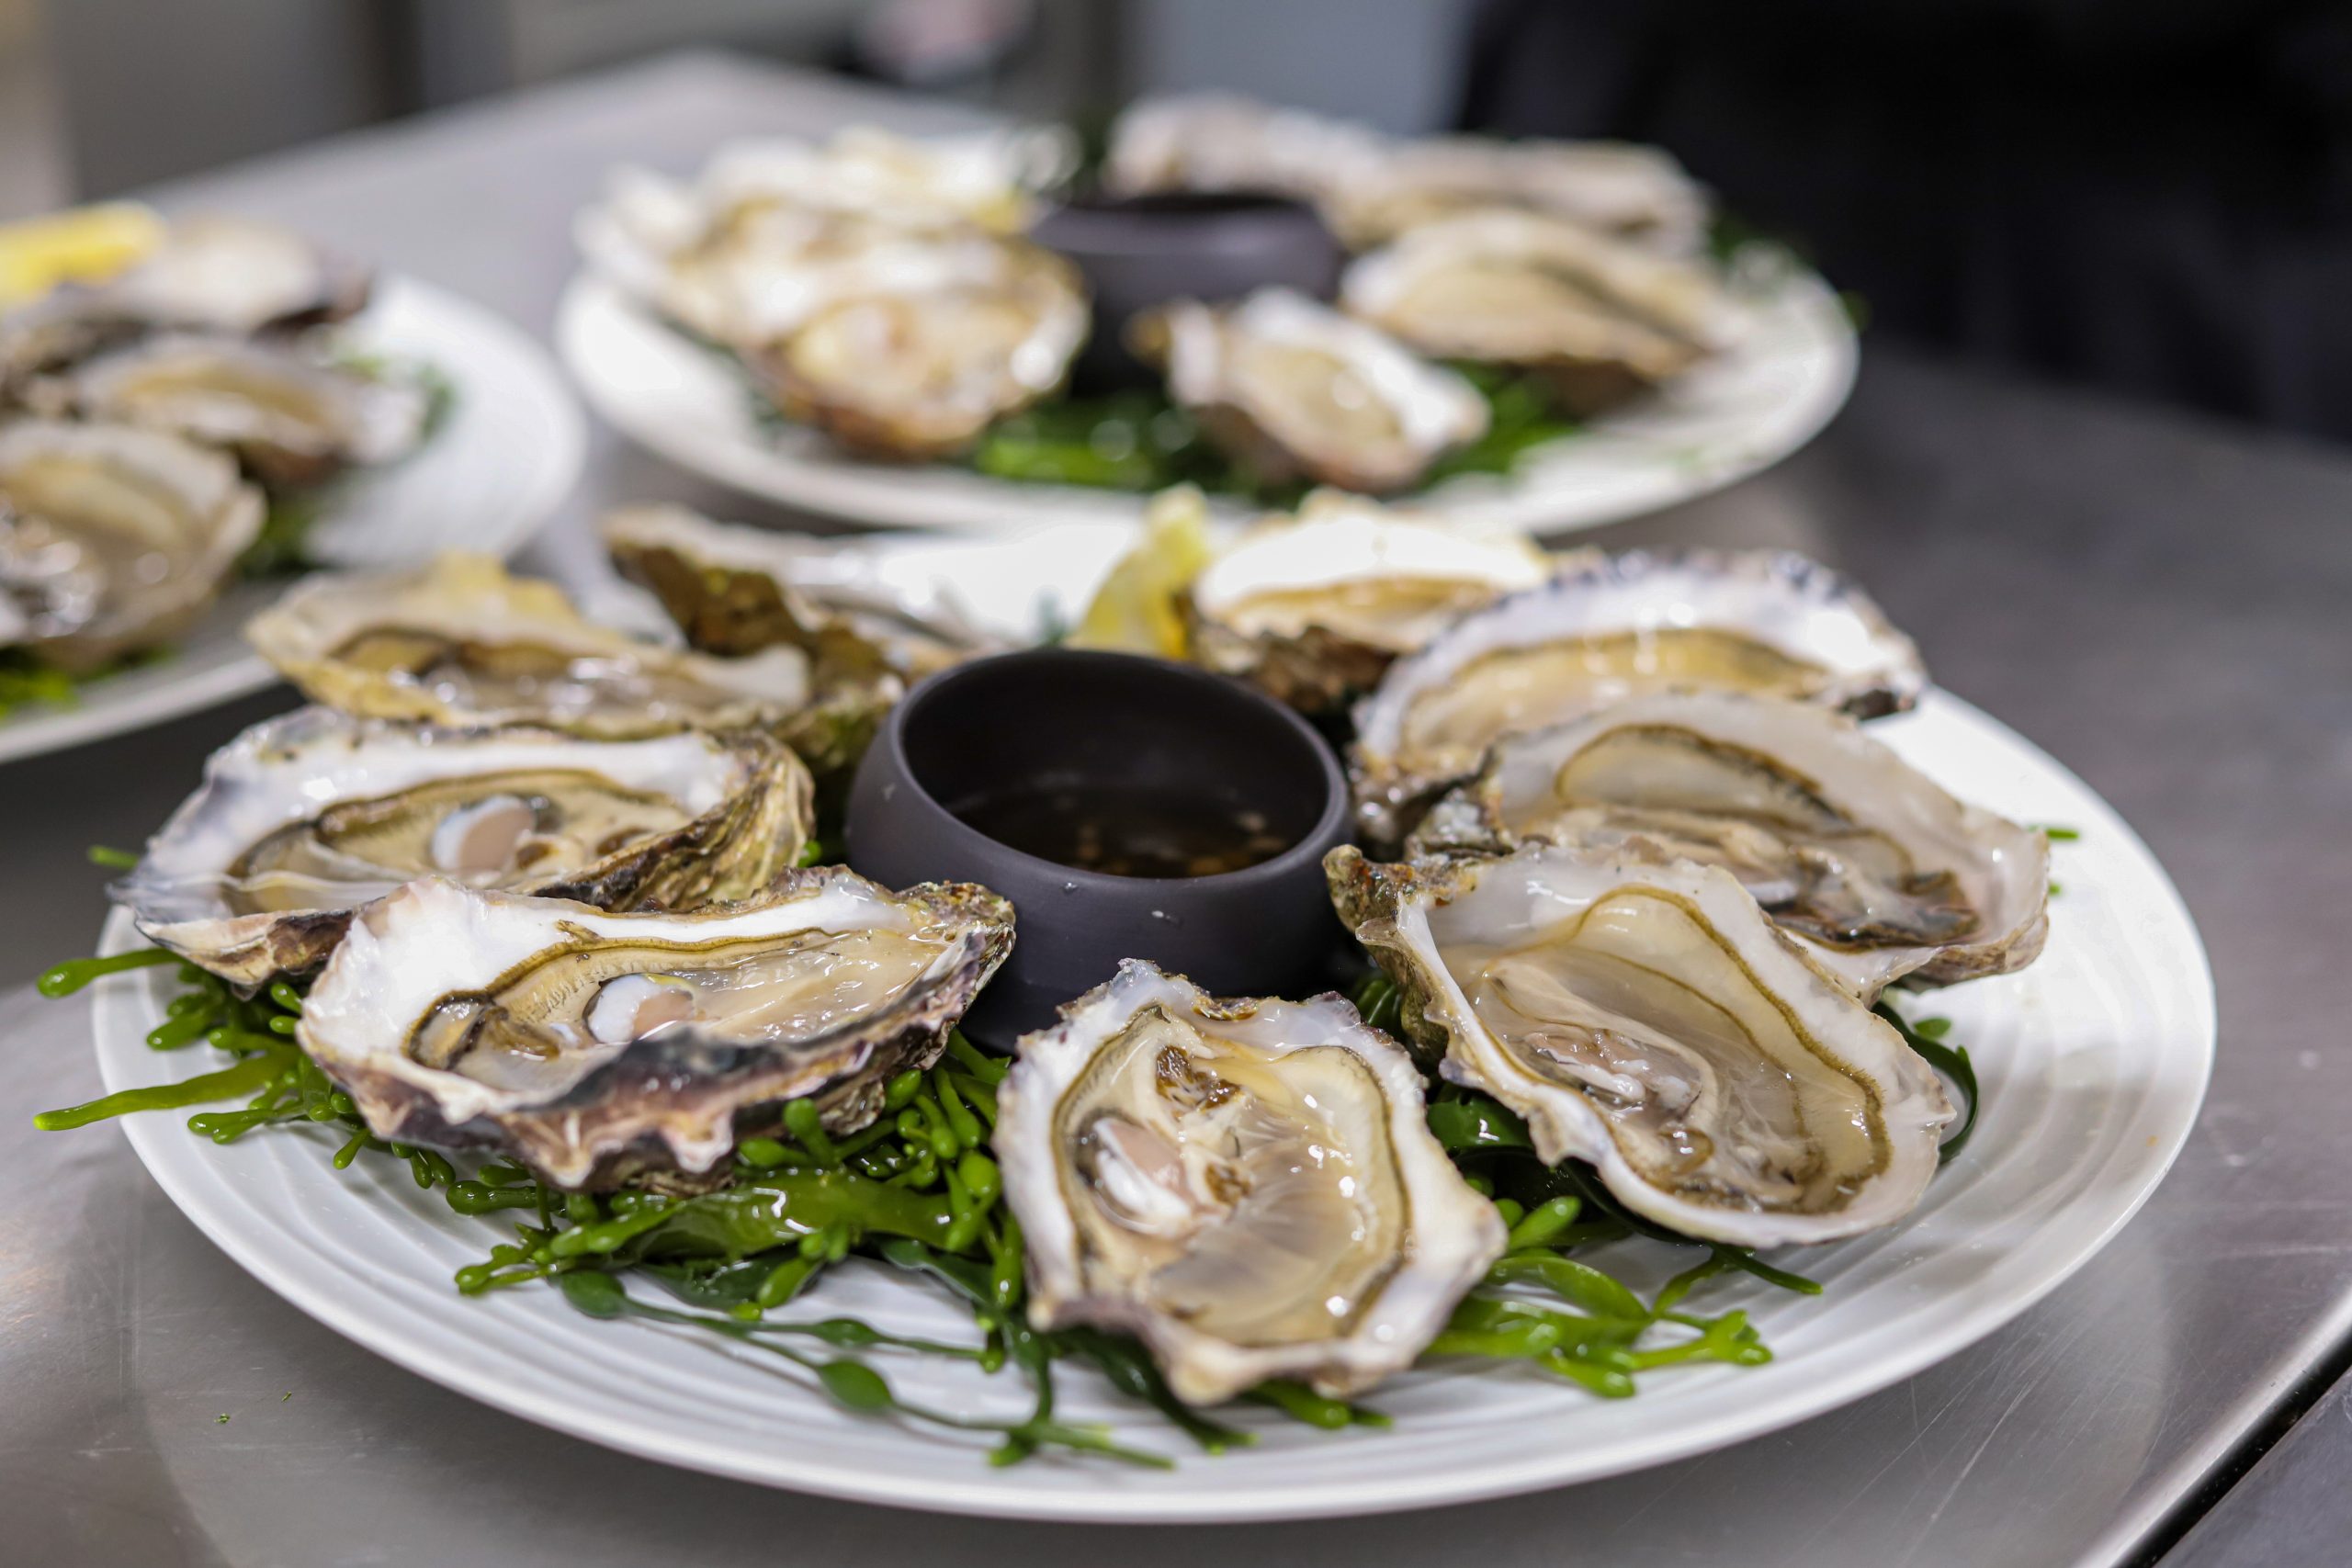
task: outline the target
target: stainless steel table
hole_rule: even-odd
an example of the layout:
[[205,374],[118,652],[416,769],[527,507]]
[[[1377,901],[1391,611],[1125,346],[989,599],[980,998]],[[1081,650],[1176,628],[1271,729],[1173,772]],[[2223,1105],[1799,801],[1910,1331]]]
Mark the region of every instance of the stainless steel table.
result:
[[[1715,500],[1609,531],[1607,543],[1726,541],[1798,546],[1855,570],[1917,637],[1942,681],[2051,749],[2125,811],[2177,876],[2210,942],[2221,987],[2222,1055],[2200,1129],[2151,1207],[2076,1280],[1978,1348],[1875,1398],[1746,1447],[1611,1483],[1454,1511],[1293,1527],[1129,1531],[959,1522],[826,1502],[673,1472],[531,1427],[402,1373],[287,1308],[216,1253],[153,1189],[113,1131],[34,1136],[28,1113],[95,1091],[83,1007],[11,991],[0,1160],[0,1559],[28,1562],[871,1563],[944,1559],[1059,1563],[1488,1562],[2016,1564],[2126,1562],[2165,1547],[2332,1375],[2352,1332],[2352,1055],[2342,1050],[2344,897],[2352,865],[2352,461],[2337,453],[1918,364],[1873,347],[1853,408],[1801,457]],[[570,264],[569,216],[618,158],[688,168],[719,137],[872,118],[924,128],[955,115],[718,59],[695,56],[344,141],[171,188],[160,199],[276,217],[491,304],[543,334]],[[83,844],[135,842],[192,781],[203,752],[282,695],[0,773],[6,985],[87,943],[102,900]],[[607,502],[662,497],[763,516],[605,438],[539,562],[567,575],[594,570],[581,525]],[[2293,1485],[2231,1505],[2275,1526]],[[2233,1529],[2226,1508],[2191,1545],[2203,1562]]]

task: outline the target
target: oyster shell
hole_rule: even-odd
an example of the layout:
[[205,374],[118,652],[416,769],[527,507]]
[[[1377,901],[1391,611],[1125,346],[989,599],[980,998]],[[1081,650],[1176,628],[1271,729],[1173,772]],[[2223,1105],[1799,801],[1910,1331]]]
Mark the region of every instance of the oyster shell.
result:
[[164,335],[100,355],[26,390],[27,403],[49,412],[112,421],[166,431],[235,452],[255,476],[275,488],[296,489],[320,482],[346,466],[380,464],[404,456],[422,441],[431,401],[422,387],[404,381],[382,379],[317,359],[288,344],[189,335]]
[[1340,492],[1311,493],[1294,517],[1270,517],[1246,533],[1194,579],[1182,601],[1193,660],[1220,672],[1250,679],[1281,700],[1309,713],[1323,713],[1372,688],[1396,657],[1417,651],[1442,627],[1507,593],[1536,586],[1551,574],[1550,558],[1516,534],[1481,536]]
[[605,1187],[655,1172],[701,1178],[726,1157],[739,1136],[775,1129],[786,1100],[811,1099],[829,1130],[847,1134],[878,1115],[889,1077],[936,1060],[947,1032],[1011,947],[1013,912],[1004,899],[976,886],[928,884],[895,895],[839,867],[786,873],[773,890],[746,902],[690,913],[607,913],[580,903],[469,889],[447,880],[423,878],[361,909],[309,993],[296,1040],[346,1092],[377,1135],[443,1148],[499,1150],[567,1188]]
[[1140,960],[1126,960],[1114,978],[1067,1006],[1057,1027],[1025,1036],[1000,1093],[995,1150],[1029,1250],[1031,1321],[1043,1329],[1082,1321],[1138,1335],[1179,1397],[1196,1405],[1228,1399],[1272,1377],[1302,1379],[1334,1398],[1359,1393],[1411,1363],[1504,1247],[1499,1213],[1466,1185],[1425,1125],[1421,1077],[1406,1055],[1335,995],[1306,1002],[1216,998]]
[[1636,697],[1562,727],[1504,738],[1477,777],[1439,801],[1407,841],[1408,855],[1445,852],[1503,852],[1537,839],[1602,855],[1697,862],[1731,871],[1782,931],[1804,942],[1817,963],[1868,1002],[1895,977],[1947,982],[2020,969],[2039,954],[2046,934],[2047,844],[2041,835],[1955,799],[1837,712],[1781,699],[1714,692],[1677,692]]
[[1597,412],[1672,378],[1729,342],[1736,316],[1729,298],[1708,269],[1560,220],[1511,211],[1482,211],[1429,223],[1350,265],[1341,283],[1341,306],[1419,352],[1439,358],[1526,367],[1543,373],[1565,405],[1579,412]]
[[1705,193],[1671,155],[1657,147],[1603,141],[1499,140],[1456,135],[1391,142],[1378,160],[1355,167],[1324,197],[1324,210],[1334,230],[1353,248],[1367,248],[1444,219],[1481,209],[1515,209],[1562,219],[1668,254],[1690,254],[1703,241],[1711,206]]
[[689,727],[718,728],[774,723],[802,709],[810,694],[807,658],[795,649],[779,648],[740,660],[720,660],[644,643],[584,619],[553,583],[512,577],[492,558],[449,552],[415,572],[320,574],[303,581],[247,626],[248,641],[311,699],[354,714],[468,726],[529,722],[594,739],[621,739],[661,734]]
[[1476,771],[1490,745],[1507,735],[1562,723],[1636,694],[1679,686],[1703,686],[1793,697],[1868,717],[1908,708],[1927,680],[1916,648],[1857,587],[1832,570],[1790,552],[1691,552],[1672,555],[1583,553],[1565,558],[1553,580],[1461,619],[1413,656],[1398,660],[1355,712],[1354,773],[1360,818],[1378,844],[1394,845],[1411,828],[1430,795]]
[[1453,371],[1423,361],[1383,333],[1288,289],[1268,288],[1232,306],[1213,308],[1190,299],[1165,306],[1129,323],[1128,336],[1142,356],[1165,367],[1170,398],[1195,412],[1208,436],[1238,460],[1272,481],[1297,478],[1365,492],[1388,492],[1414,485],[1448,451],[1477,441],[1488,429],[1488,405],[1470,383]]
[[849,451],[885,459],[930,459],[959,455],[993,422],[1031,403],[1059,387],[1090,326],[1087,295],[1074,268],[1059,257],[1024,242],[961,235],[925,243],[898,243],[862,253],[824,281],[808,283],[809,308],[781,337],[746,350],[746,363],[786,416],[819,428]]
[[1369,128],[1213,91],[1144,99],[1123,111],[1114,125],[1100,175],[1103,188],[1116,196],[1140,196],[1173,192],[1269,194],[1321,204],[1351,177],[1365,177],[1378,165],[1385,141]]
[[895,580],[877,558],[852,544],[717,522],[680,506],[644,506],[611,513],[602,525],[605,547],[620,574],[654,592],[692,649],[720,657],[741,657],[777,646],[798,647],[819,664],[885,672],[908,684],[997,645],[933,578]]
[[0,317],[0,393],[15,390],[29,377],[62,367],[94,353],[158,329],[243,336],[266,332],[289,332],[346,319],[366,306],[373,282],[368,270],[322,251],[300,235],[267,225],[228,217],[195,217],[171,224],[153,251],[123,273],[97,284],[63,287]]
[[208,761],[204,782],[151,840],[138,867],[114,888],[149,939],[247,988],[317,964],[340,939],[355,908],[421,875],[437,873],[473,886],[575,898],[606,908],[686,908],[752,896],[796,861],[811,828],[810,779],[792,753],[753,731],[596,742],[535,728],[460,730],[355,717],[311,706],[254,726]]
[[1540,1157],[1589,1161],[1613,1197],[1639,1215],[1688,1235],[1748,1247],[1824,1242],[1882,1226],[1910,1212],[1938,1165],[1939,1132],[1955,1114],[1936,1076],[1890,1026],[1813,964],[1770,922],[1736,879],[1719,868],[1589,857],[1566,847],[1532,842],[1507,858],[1377,865],[1345,845],[1326,859],[1335,906],[1405,995],[1404,1020],[1451,1080],[1488,1091],[1525,1120]]
[[74,671],[92,671],[128,653],[165,642],[197,620],[260,530],[265,509],[260,492],[240,480],[233,460],[170,434],[116,424],[22,420],[0,424],[0,644],[24,647],[46,662]]

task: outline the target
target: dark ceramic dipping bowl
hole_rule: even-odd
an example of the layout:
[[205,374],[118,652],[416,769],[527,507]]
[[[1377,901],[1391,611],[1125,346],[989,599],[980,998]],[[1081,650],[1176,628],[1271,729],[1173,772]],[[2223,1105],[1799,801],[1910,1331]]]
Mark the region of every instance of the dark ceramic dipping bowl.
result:
[[[1010,897],[1018,912],[1014,950],[964,1021],[973,1037],[999,1046],[1054,1021],[1057,1007],[1112,977],[1122,958],[1147,958],[1221,995],[1299,994],[1322,987],[1338,932],[1319,863],[1348,833],[1347,784],[1330,750],[1301,717],[1237,682],[1171,661],[1113,653],[1042,649],[974,660],[930,678],[894,711],[857,769],[847,810],[848,863],[892,888],[931,879],[979,882]],[[1261,849],[1286,845],[1257,863],[1203,876],[1138,876],[1080,869],[1001,841],[965,819],[1004,822],[1009,803],[1036,829],[1073,796],[1199,803],[1205,819],[1259,824]]]
[[1152,380],[1155,374],[1130,355],[1124,344],[1125,324],[1135,313],[1182,298],[1216,301],[1236,299],[1263,286],[1283,286],[1319,299],[1331,296],[1344,258],[1340,247],[1313,209],[1301,203],[1270,196],[1170,194],[1124,198],[1086,197],[1051,212],[1035,227],[1032,237],[1078,265],[1093,297],[1094,325],[1076,368],[1080,388],[1098,389]]

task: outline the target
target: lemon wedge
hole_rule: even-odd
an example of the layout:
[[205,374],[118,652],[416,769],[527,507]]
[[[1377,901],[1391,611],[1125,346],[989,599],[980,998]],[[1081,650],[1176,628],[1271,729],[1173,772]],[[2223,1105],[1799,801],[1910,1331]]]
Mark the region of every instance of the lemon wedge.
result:
[[94,282],[118,274],[153,250],[164,232],[164,220],[152,209],[137,203],[105,203],[0,225],[0,307],[25,303],[68,281]]
[[1142,538],[1111,569],[1069,641],[1074,647],[1150,654],[1174,659],[1184,658],[1189,641],[1176,599],[1215,556],[1204,498],[1196,487],[1185,485],[1159,493],[1147,508]]

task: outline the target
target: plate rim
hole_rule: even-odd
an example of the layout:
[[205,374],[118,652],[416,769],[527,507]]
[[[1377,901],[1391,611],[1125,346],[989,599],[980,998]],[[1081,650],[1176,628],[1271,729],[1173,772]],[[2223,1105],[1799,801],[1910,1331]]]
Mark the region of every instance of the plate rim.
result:
[[[572,382],[547,345],[499,312],[465,296],[404,274],[383,274],[375,305],[397,299],[442,318],[523,366],[539,384],[553,434],[545,481],[515,514],[529,521],[514,525],[496,546],[501,558],[510,559],[535,540],[576,487],[585,466],[588,433],[585,412]],[[50,754],[185,716],[262,690],[279,680],[275,668],[258,655],[246,650],[214,666],[159,682],[120,700],[93,705],[86,698],[91,691],[104,692],[105,681],[82,689],[74,705],[57,708],[36,708],[0,721],[0,763]],[[152,668],[162,673],[181,655],[176,646]]]
[[[571,382],[598,417],[640,448],[682,470],[753,498],[844,523],[987,537],[1022,526],[1011,514],[1025,502],[1072,521],[1134,523],[1142,517],[1146,494],[1002,479],[930,465],[904,471],[922,480],[954,474],[961,497],[928,483],[908,484],[889,464],[814,464],[765,452],[722,435],[701,439],[650,416],[600,369],[591,345],[604,321],[618,317],[655,330],[674,332],[585,265],[576,268],[559,299],[554,334],[557,355]],[[1547,538],[1589,530],[1711,495],[1777,465],[1809,445],[1849,402],[1860,374],[1860,339],[1833,288],[1816,273],[1791,257],[1790,301],[1818,324],[1826,373],[1770,443],[1743,445],[1728,458],[1702,466],[1658,463],[1653,480],[1597,506],[1500,481],[1498,495],[1465,497],[1452,506],[1425,494],[1407,500],[1445,521]],[[1242,521],[1261,510],[1226,498],[1212,498],[1212,510]],[[789,479],[770,468],[775,460],[789,465]]]
[[[1465,1478],[1439,1469],[1408,1484],[1389,1477],[1371,1495],[1327,1481],[1280,1495],[1242,1492],[1204,1508],[1196,1486],[1174,1493],[1087,1486],[1083,1472],[1052,1494],[990,1487],[987,1465],[975,1454],[971,1480],[928,1478],[918,1491],[893,1491],[894,1478],[851,1469],[797,1468],[789,1478],[749,1461],[736,1446],[597,1426],[598,1409],[514,1384],[469,1388],[391,1320],[372,1316],[352,1297],[283,1270],[271,1248],[232,1223],[242,1204],[233,1180],[184,1182],[180,1172],[209,1168],[173,1156],[203,1153],[175,1117],[124,1117],[121,1128],[143,1167],[181,1213],[247,1273],[290,1304],[372,1353],[473,1401],[611,1450],[763,1486],[876,1505],[968,1517],[1087,1523],[1231,1523],[1366,1516],[1487,1500],[1604,1480],[1781,1432],[1917,1375],[2014,1322],[2098,1256],[2142,1209],[2172,1168],[2195,1125],[2209,1090],[2218,1042],[2216,998],[2208,950],[2190,913],[2161,861],[2107,800],[2030,740],[1962,699],[1937,690],[1926,700],[1964,724],[1994,729],[2024,757],[2073,784],[2096,809],[2086,827],[2113,839],[2154,882],[2162,922],[2182,935],[2194,970],[2183,976],[2199,1052],[2194,1092],[2170,1103],[2174,1122],[2157,1134],[2136,1189],[2065,1257],[2021,1288],[1856,1370],[1831,1364],[1822,1376],[1774,1404],[1733,1412],[1627,1441],[1599,1463],[1546,1466],[1541,1456]],[[146,1024],[136,1015],[145,977],[135,972],[102,981],[93,990],[93,1040],[107,1090],[119,1089],[107,1038],[136,1042]],[[109,913],[101,951],[139,944],[126,910]]]

